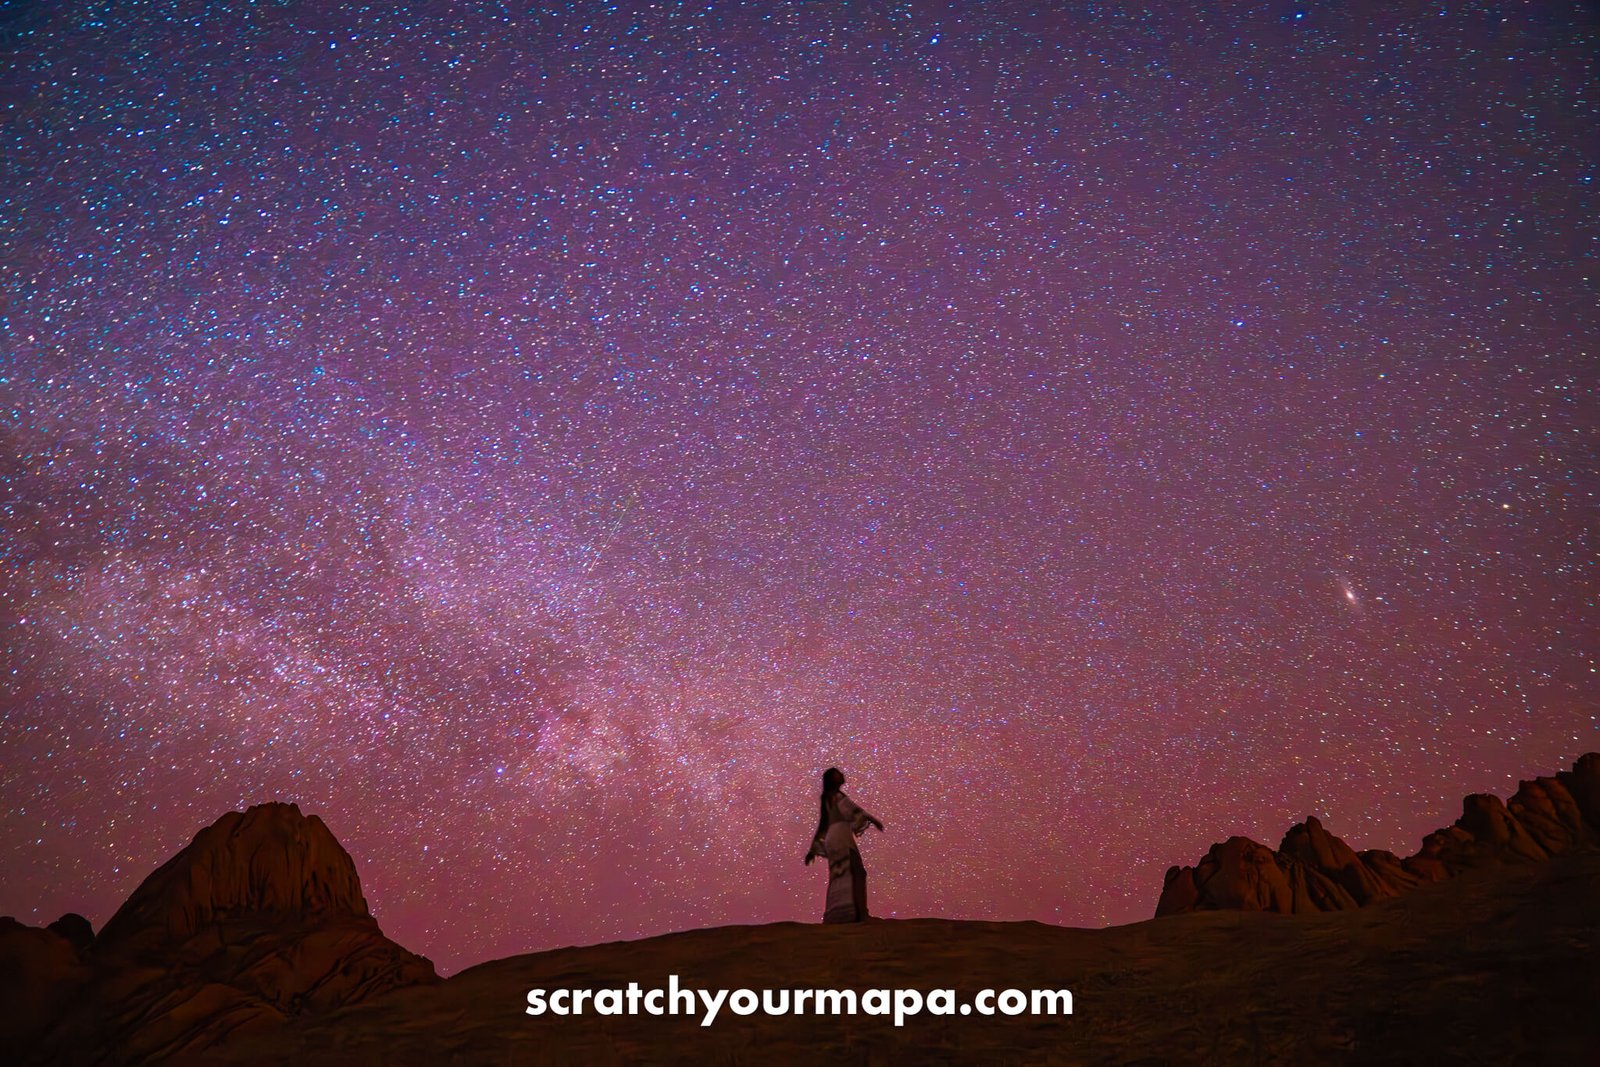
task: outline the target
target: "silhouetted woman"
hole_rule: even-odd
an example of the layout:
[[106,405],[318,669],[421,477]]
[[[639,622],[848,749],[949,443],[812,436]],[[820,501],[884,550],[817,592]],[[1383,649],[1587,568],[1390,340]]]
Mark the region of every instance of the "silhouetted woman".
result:
[[828,860],[829,876],[823,923],[861,922],[869,918],[866,894],[866,872],[855,839],[869,824],[883,832],[883,824],[841,792],[846,776],[837,768],[829,768],[823,775],[819,820],[814,840],[804,860],[807,865],[820,855]]

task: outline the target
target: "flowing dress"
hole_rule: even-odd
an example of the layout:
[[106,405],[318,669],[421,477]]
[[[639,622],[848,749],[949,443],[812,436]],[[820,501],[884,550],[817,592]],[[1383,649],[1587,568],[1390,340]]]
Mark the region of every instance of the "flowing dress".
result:
[[823,923],[841,923],[865,920],[865,872],[855,840],[874,820],[873,816],[857,805],[842,791],[834,793],[828,804],[826,830],[813,841],[810,854],[826,858],[830,870],[823,919]]

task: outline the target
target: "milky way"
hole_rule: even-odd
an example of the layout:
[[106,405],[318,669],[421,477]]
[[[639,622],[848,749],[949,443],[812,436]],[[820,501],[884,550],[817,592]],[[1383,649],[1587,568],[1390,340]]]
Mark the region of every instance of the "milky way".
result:
[[1600,745],[1594,597],[1600,16],[1580,4],[710,3],[508,5],[20,4],[5,8],[0,188],[3,714],[0,720],[0,910],[37,923],[77,909],[99,924],[147,873],[223,811],[281,798],[321,815],[355,858],[385,932],[451,970],[496,955],[716,924],[818,918],[823,876],[804,866],[820,770],[837,763],[889,832],[865,839],[875,913],[1105,924],[1149,917],[1165,870],[1233,832],[1268,841],[1309,813],[1358,846],[1409,852],[1473,790],[1502,792]]

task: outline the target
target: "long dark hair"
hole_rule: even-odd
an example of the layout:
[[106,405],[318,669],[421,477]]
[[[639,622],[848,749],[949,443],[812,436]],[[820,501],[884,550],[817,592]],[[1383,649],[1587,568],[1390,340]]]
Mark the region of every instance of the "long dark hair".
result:
[[835,794],[840,791],[845,777],[842,771],[835,767],[829,767],[823,775],[819,807],[819,823],[814,837],[822,837],[826,831],[828,823],[828,811],[830,802]]

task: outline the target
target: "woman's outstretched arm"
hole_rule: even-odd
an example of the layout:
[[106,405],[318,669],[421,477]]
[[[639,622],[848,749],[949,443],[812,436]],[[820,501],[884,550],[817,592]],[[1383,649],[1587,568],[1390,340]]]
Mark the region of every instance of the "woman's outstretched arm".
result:
[[852,831],[858,835],[863,832],[867,825],[871,825],[883,832],[884,826],[882,822],[855,803],[841,791],[838,795],[841,814],[850,823]]

